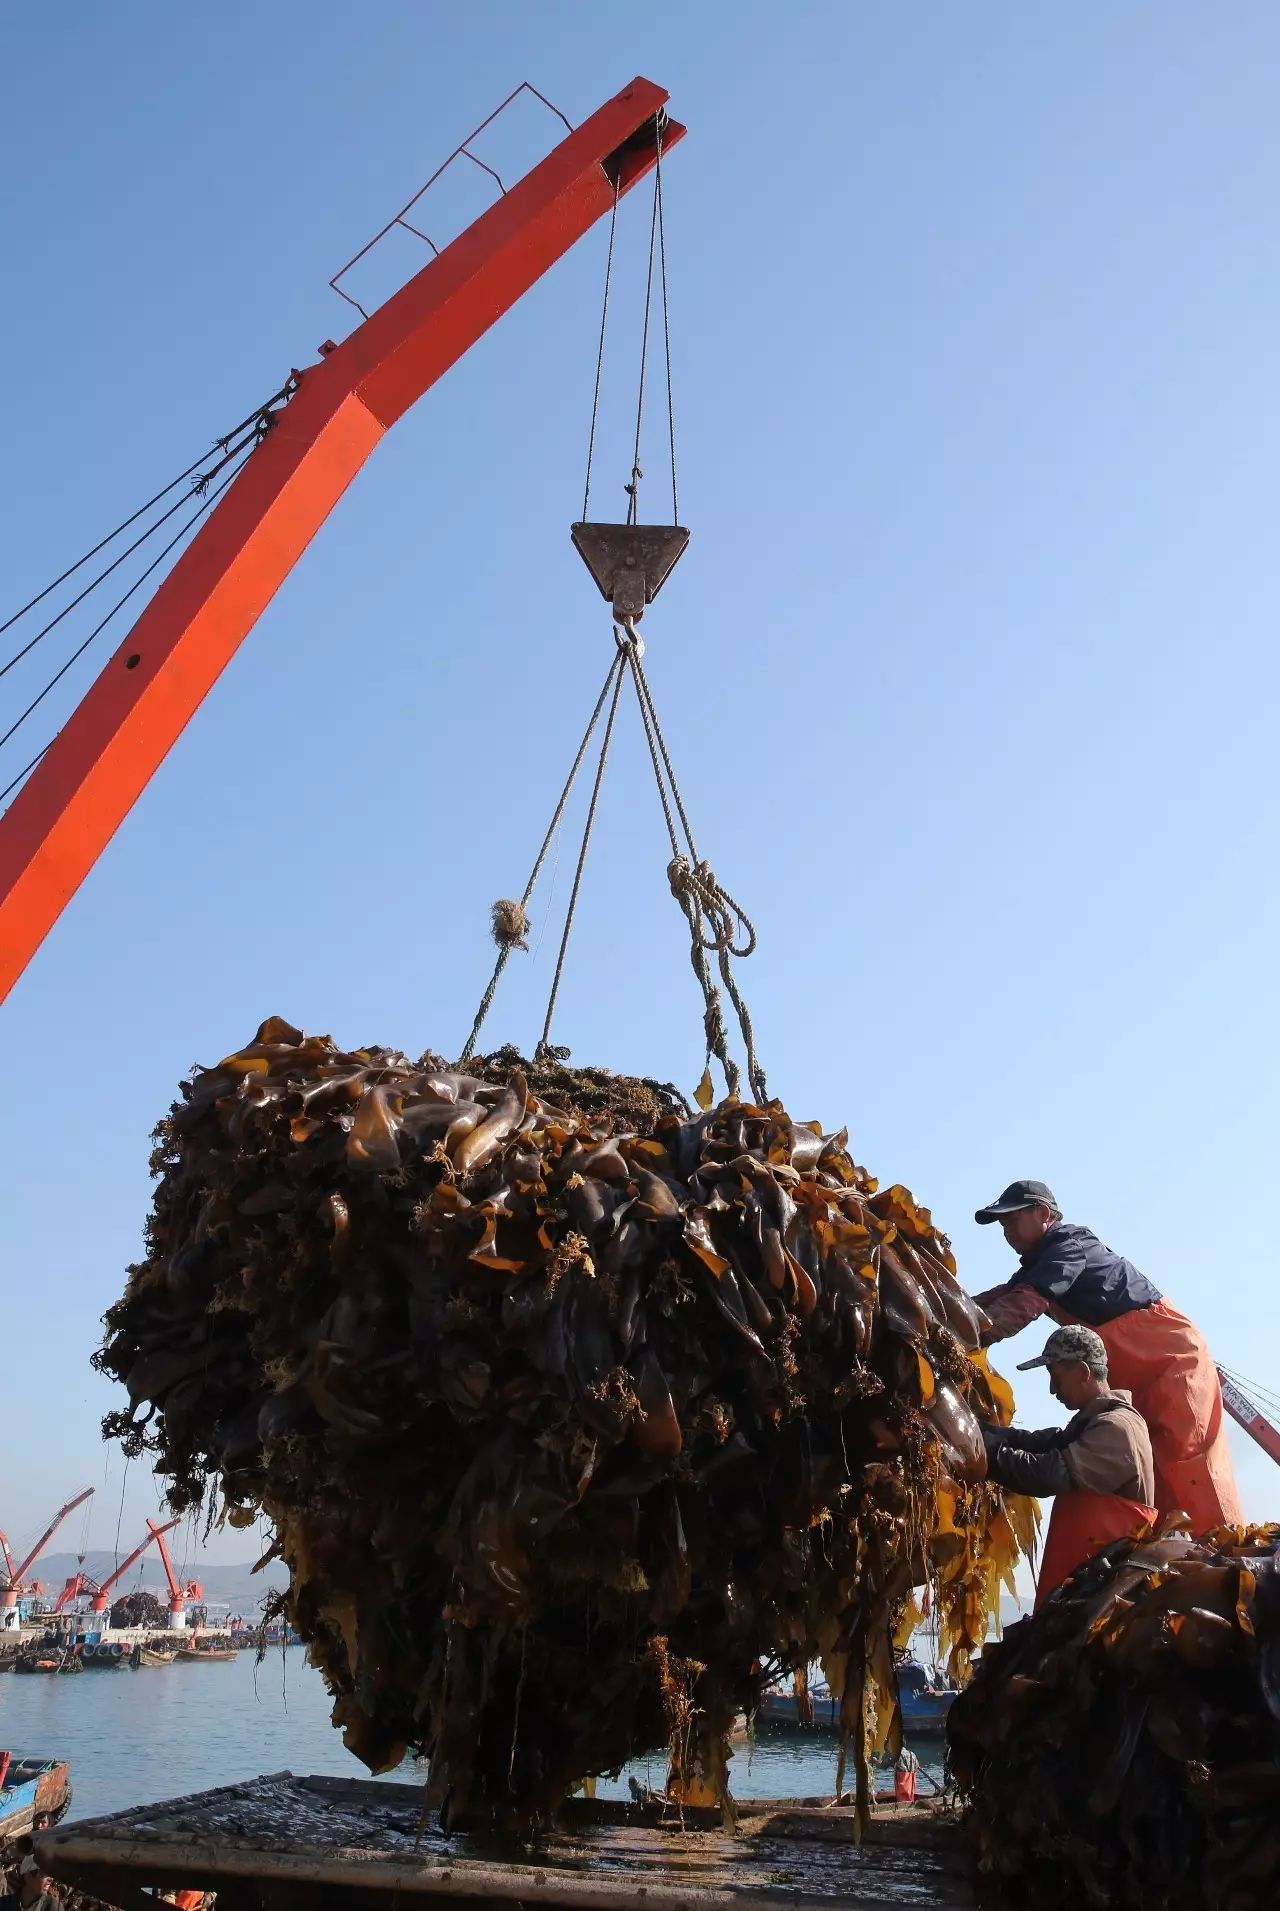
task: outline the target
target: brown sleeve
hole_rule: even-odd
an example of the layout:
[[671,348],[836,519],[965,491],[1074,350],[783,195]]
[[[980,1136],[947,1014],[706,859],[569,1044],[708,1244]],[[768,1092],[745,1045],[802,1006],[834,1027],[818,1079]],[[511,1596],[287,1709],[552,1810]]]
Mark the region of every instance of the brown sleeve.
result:
[[991,1326],[982,1336],[984,1345],[1003,1340],[1014,1335],[1046,1311],[1046,1301],[1028,1284],[1006,1284],[972,1297],[988,1317]]
[[1076,1490],[1147,1500],[1146,1484],[1141,1476],[1135,1439],[1136,1431],[1131,1414],[1117,1411],[1098,1414],[1088,1421],[1078,1436],[1065,1450],[1066,1467]]

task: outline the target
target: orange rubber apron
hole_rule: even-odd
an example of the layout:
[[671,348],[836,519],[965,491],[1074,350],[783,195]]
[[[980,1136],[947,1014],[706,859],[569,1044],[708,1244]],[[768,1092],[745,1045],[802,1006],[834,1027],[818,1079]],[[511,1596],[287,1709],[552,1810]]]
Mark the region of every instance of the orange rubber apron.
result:
[[[1165,1300],[1094,1327],[1107,1349],[1109,1385],[1129,1391],[1148,1428],[1153,1452],[1156,1503],[1160,1513],[1186,1512],[1198,1537],[1219,1526],[1244,1523],[1229,1450],[1219,1379],[1207,1345],[1196,1326]],[[1050,1306],[1053,1316],[1069,1324],[1080,1324],[1064,1308]]]
[[1135,1534],[1158,1517],[1157,1509],[1121,1497],[1074,1490],[1055,1497],[1038,1576],[1034,1611],[1081,1565],[1115,1540]]

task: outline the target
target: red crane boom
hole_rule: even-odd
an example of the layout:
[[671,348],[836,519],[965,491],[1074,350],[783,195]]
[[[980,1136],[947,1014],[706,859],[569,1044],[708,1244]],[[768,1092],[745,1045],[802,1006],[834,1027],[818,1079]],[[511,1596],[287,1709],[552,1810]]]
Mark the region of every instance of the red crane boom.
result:
[[106,1579],[99,1583],[92,1576],[82,1572],[68,1578],[55,1604],[54,1611],[59,1613],[73,1599],[86,1592],[91,1595],[91,1611],[99,1613],[107,1609],[109,1591],[159,1535],[169,1531],[180,1523],[176,1517],[159,1529],[150,1527],[143,1540]]
[[626,192],[685,131],[663,115],[667,92],[639,77],[590,117],[342,342],[298,376],[294,392],[0,820],[0,1001],[5,996],[275,592],[385,432]]
[[1280,1465],[1280,1432],[1266,1417],[1238,1384],[1219,1367],[1218,1372],[1224,1406],[1232,1418],[1276,1463]]
[[171,1628],[182,1628],[186,1625],[185,1604],[186,1598],[199,1599],[204,1595],[202,1586],[198,1581],[190,1580],[184,1587],[179,1581],[174,1571],[169,1553],[162,1536],[176,1521],[170,1522],[170,1526],[158,1527],[149,1519],[147,1523],[151,1534],[155,1539],[169,1588],[169,1620]]
[[4,1548],[7,1578],[0,1609],[3,1613],[3,1624],[10,1628],[14,1622],[10,1615],[16,1615],[19,1594],[25,1589],[25,1576],[68,1514],[91,1497],[95,1489],[90,1488],[84,1490],[61,1507],[23,1560],[15,1567],[12,1562],[7,1544]]

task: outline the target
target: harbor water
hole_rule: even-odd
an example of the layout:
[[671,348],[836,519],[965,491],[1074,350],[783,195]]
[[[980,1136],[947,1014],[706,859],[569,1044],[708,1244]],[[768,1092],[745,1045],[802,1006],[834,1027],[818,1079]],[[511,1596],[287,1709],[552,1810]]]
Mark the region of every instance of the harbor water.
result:
[[[274,1649],[261,1664],[247,1651],[231,1662],[57,1676],[0,1676],[0,1748],[70,1760],[73,1791],[69,1820],[108,1813],[278,1770],[368,1778],[366,1768],[345,1750],[328,1717],[331,1701],[319,1674],[298,1649]],[[731,1770],[732,1791],[739,1798],[831,1795],[835,1782],[836,1749],[833,1737],[782,1729],[735,1747]],[[666,1764],[660,1753],[629,1768],[641,1783],[662,1787]],[[915,1746],[924,1772],[936,1776],[940,1747],[932,1740]],[[626,1774],[599,1783],[600,1796],[627,1796]],[[409,1764],[388,1776],[402,1782],[419,1782],[422,1769]]]

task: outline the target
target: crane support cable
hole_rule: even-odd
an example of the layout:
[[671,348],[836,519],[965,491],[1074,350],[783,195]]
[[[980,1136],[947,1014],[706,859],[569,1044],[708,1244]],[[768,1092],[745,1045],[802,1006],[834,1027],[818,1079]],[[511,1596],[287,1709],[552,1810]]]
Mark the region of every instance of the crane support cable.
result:
[[647,366],[648,345],[651,313],[657,225],[660,205],[655,178],[655,188],[652,211],[641,342],[635,431],[631,477],[630,483],[625,486],[628,498],[626,521],[629,525],[637,523],[639,487],[643,474],[640,464],[640,458]]
[[39,763],[47,753],[51,743],[46,743],[28,762],[0,792],[0,802],[4,802],[9,796],[15,792],[27,776]]
[[203,451],[200,456],[147,501],[27,602],[0,624],[0,634],[6,631],[65,582],[124,531],[134,524],[173,490],[196,472],[209,454]]
[[[669,125],[664,113],[657,114],[654,125],[654,182],[642,318],[635,420],[630,477],[624,488],[628,500],[625,521],[630,527],[639,523],[639,490],[643,474],[641,457],[648,375],[649,342],[653,319],[655,266],[660,286],[673,525],[678,524],[678,495],[665,224],[662,185],[662,158]],[[596,446],[603,375],[606,334],[615,257],[617,194],[615,190],[608,242],[586,462],[582,523],[588,522],[591,484]]]
[[1243,1392],[1252,1404],[1267,1408],[1280,1415],[1280,1395],[1265,1385],[1250,1380],[1222,1364],[1220,1371]]
[[[7,630],[33,607],[185,480],[193,479],[192,489],[202,494],[218,474],[245,449],[257,443],[269,428],[277,406],[290,396],[294,385],[289,384],[214,445],[223,454],[201,471],[211,455],[206,453],[54,581],[0,627],[0,631]],[[0,679],[25,657],[101,584],[183,507],[190,493],[184,493],[20,648],[0,668]]]
[[[0,749],[8,742],[129,600],[213,506],[252,452],[256,439],[239,446],[238,452],[232,455],[239,459],[220,484],[208,491],[197,508],[141,574],[117,600],[14,721],[0,736]],[[222,469],[231,459],[222,459],[214,470]],[[26,768],[33,768],[37,758]],[[0,797],[9,793],[10,785]]]
[[655,197],[659,250],[669,444],[672,496],[672,524],[678,526],[679,520],[673,389],[671,359],[668,285],[661,167],[662,149],[662,127],[660,123],[657,130],[655,165]]
[[587,455],[582,518],[584,522],[588,519],[591,478],[599,409],[606,333],[614,253],[619,195],[619,182],[615,180],[613,202],[609,230],[604,286],[591,418]]

